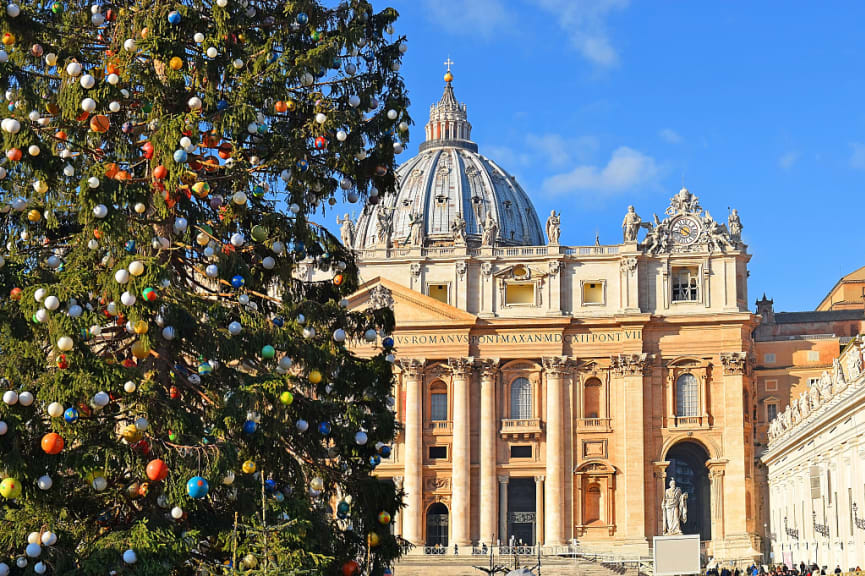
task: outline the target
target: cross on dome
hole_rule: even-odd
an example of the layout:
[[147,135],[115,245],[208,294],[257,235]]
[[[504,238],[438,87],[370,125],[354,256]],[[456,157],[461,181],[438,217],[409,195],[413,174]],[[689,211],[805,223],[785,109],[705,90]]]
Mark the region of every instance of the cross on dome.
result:
[[454,63],[449,56],[443,64],[447,66],[447,70],[445,75],[444,80],[449,83],[453,81],[453,75],[451,71],[451,67]]

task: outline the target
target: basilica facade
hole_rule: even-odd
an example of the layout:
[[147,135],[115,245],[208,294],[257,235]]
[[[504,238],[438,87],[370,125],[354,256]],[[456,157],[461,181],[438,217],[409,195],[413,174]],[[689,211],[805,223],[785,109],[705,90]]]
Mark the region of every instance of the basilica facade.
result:
[[[687,495],[687,515],[681,531],[700,534],[705,554],[721,560],[749,560],[760,556],[753,415],[752,334],[760,319],[748,310],[747,282],[749,254],[741,239],[742,223],[734,210],[724,224],[715,219],[692,192],[683,188],[649,220],[630,207],[622,223],[622,242],[610,245],[568,246],[560,244],[561,216],[554,212],[541,222],[526,192],[506,170],[482,154],[472,139],[467,107],[457,101],[449,73],[442,99],[432,106],[419,154],[399,167],[399,193],[370,201],[357,221],[343,220],[343,240],[355,248],[364,285],[350,299],[351,308],[393,306],[396,319],[396,411],[402,427],[392,454],[376,471],[405,491],[405,507],[395,520],[395,531],[421,549],[438,545],[466,553],[474,546],[520,542],[552,549],[577,542],[582,550],[648,555],[653,537],[662,533],[661,501],[671,478]],[[376,353],[373,345],[356,344],[357,353]]]

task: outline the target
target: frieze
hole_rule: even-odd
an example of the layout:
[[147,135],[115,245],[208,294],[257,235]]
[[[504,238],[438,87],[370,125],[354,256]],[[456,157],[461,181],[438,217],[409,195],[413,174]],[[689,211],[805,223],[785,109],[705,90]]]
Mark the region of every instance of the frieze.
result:
[[630,342],[638,342],[642,340],[642,329],[624,329],[622,330],[583,333],[517,332],[486,334],[395,334],[393,337],[397,346],[416,345],[438,345],[453,344],[457,345],[530,344],[562,344],[577,345],[610,344]]

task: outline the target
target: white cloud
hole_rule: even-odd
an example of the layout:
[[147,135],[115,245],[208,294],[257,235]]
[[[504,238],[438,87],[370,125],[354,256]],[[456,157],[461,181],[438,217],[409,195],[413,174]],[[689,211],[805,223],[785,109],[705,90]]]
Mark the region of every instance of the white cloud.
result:
[[797,162],[801,155],[799,152],[794,150],[795,151],[789,151],[780,156],[778,160],[778,165],[781,169],[786,170],[790,170]]
[[429,17],[445,32],[479,35],[485,39],[489,39],[502,30],[507,30],[512,26],[513,20],[512,12],[507,8],[505,0],[424,0],[424,6]]
[[654,183],[659,174],[659,167],[653,158],[626,146],[622,146],[614,150],[606,166],[581,165],[568,172],[555,175],[544,180],[542,188],[550,195],[560,195],[585,191],[592,191],[608,194],[623,192]]
[[849,160],[851,168],[858,170],[865,170],[865,144],[857,142],[852,142],[850,145],[852,149],[850,160]]
[[678,144],[682,142],[683,138],[674,129],[666,128],[659,131],[659,137],[664,141],[671,144]]
[[603,67],[612,67],[618,63],[618,52],[613,45],[607,32],[606,19],[611,12],[628,7],[629,0],[532,0],[533,3],[555,16],[561,29],[567,33],[573,46],[590,62]]

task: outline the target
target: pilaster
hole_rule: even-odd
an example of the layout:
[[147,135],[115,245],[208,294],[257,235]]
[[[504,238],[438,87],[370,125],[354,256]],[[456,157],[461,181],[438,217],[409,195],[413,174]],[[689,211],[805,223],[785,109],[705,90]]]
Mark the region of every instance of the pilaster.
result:
[[422,461],[423,454],[422,439],[422,394],[421,390],[424,364],[424,359],[400,359],[399,364],[402,370],[406,394],[405,419],[405,452],[404,456],[405,472],[403,483],[405,494],[405,507],[402,512],[403,522],[403,537],[411,543],[419,546],[423,546],[423,532],[421,524],[423,514]]

